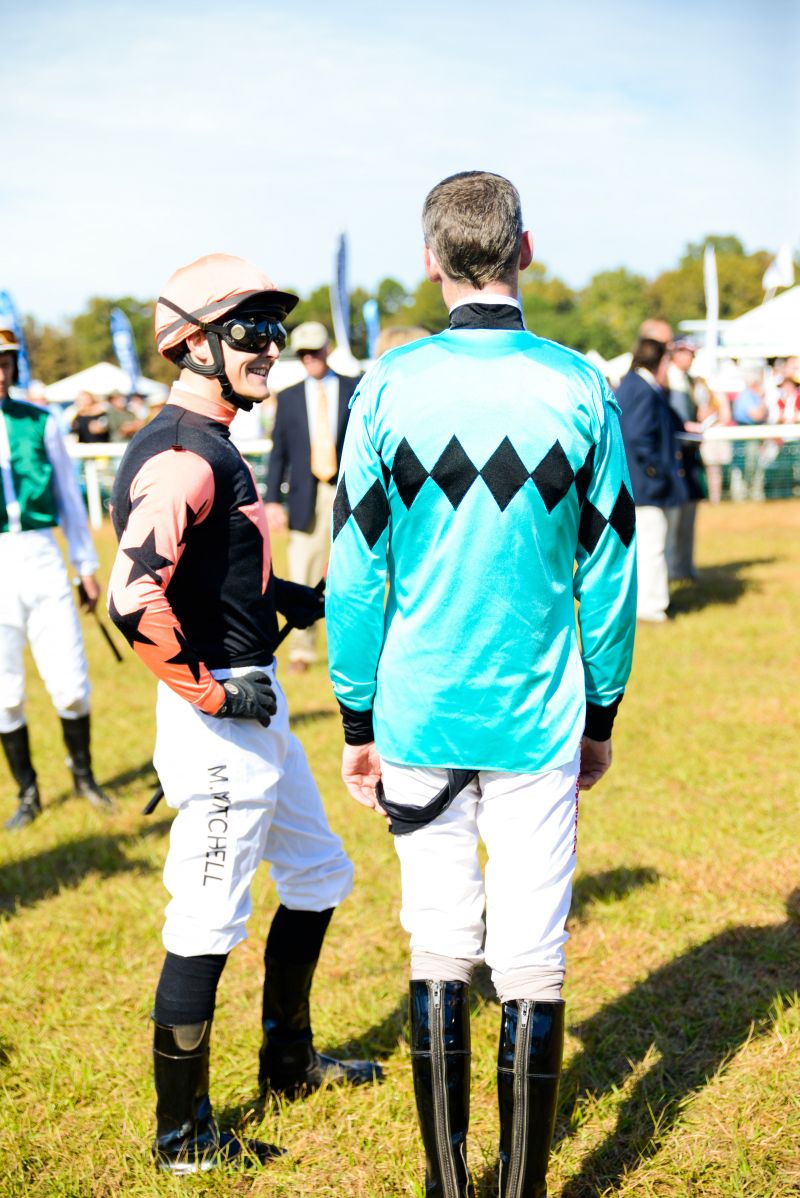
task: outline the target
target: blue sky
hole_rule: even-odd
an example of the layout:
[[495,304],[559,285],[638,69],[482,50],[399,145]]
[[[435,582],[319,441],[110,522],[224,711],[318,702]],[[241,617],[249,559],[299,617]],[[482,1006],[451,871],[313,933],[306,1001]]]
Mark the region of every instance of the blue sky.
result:
[[456,169],[498,170],[516,182],[541,262],[575,286],[599,270],[624,265],[650,276],[675,263],[685,243],[711,231],[738,234],[749,249],[800,243],[800,6],[793,0],[673,0],[670,4],[639,0],[479,3],[314,3],[241,0],[176,4],[35,0],[4,8],[2,118],[4,162],[0,185],[3,238],[0,285],[12,291],[20,308],[50,321],[78,311],[90,294],[152,296],[175,267],[208,251],[225,250],[253,258],[280,284],[306,291],[328,278],[337,233],[350,235],[351,282],[371,286],[387,274],[413,285],[421,278],[420,208],[428,187]]

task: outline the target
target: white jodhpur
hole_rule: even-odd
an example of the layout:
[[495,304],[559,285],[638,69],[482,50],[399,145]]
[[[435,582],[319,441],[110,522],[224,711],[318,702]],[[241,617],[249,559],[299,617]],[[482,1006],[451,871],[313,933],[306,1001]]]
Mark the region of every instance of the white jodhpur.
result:
[[79,621],[64,560],[50,529],[0,534],[0,711],[0,733],[11,732],[25,724],[24,703],[25,697],[24,651],[27,638],[37,669],[59,715],[67,720],[88,714],[90,690],[87,667]]
[[[576,859],[578,801],[577,796],[578,757],[569,765],[534,775],[483,770],[435,822],[395,839],[402,880],[401,923],[410,936],[412,960],[419,954],[432,954],[476,963],[485,959],[496,983],[506,988],[512,974],[532,970],[561,981],[565,965],[566,926]],[[383,783],[389,801],[415,806],[427,804],[446,782],[446,771],[381,762]],[[482,839],[489,854],[483,878],[477,849]]]
[[180,698],[163,683],[158,686],[155,764],[168,804],[179,811],[172,825],[163,881],[172,898],[166,909],[163,943],[168,951],[183,956],[226,953],[247,936],[246,925],[252,910],[250,886],[260,861],[268,861],[281,903],[295,910],[320,911],[335,907],[352,891],[353,869],[338,837],[332,833],[302,746],[289,729],[287,703],[272,666],[211,671],[218,680],[262,669],[271,677],[279,709],[267,729],[255,720],[216,719]]

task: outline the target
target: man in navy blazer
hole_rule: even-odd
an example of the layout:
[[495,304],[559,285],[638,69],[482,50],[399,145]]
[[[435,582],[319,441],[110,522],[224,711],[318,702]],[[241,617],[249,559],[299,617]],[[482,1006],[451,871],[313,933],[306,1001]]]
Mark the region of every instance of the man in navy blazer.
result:
[[[334,373],[328,365],[329,342],[327,328],[318,322],[304,322],[291,333],[290,346],[305,367],[307,378],[279,393],[267,476],[266,511],[272,530],[289,528],[288,575],[293,582],[315,586],[325,572],[329,550],[331,515],[351,399],[359,380]],[[289,654],[290,671],[305,671],[316,659],[314,628],[292,632]],[[282,504],[282,485],[288,476],[288,520]]]
[[668,395],[664,388],[666,380],[666,346],[651,338],[642,338],[635,347],[630,371],[621,381],[616,395],[621,411],[621,426],[636,507],[638,597],[637,602],[637,619],[657,623],[666,621],[669,596],[666,544],[670,522],[688,500],[688,491],[681,451],[676,438],[677,418],[670,407]]

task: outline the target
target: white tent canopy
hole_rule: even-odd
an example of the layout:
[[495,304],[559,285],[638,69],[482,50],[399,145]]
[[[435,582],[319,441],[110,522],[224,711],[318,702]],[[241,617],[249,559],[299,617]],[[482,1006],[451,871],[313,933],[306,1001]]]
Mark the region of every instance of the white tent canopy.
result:
[[[87,391],[97,396],[105,397],[115,390],[127,395],[130,389],[129,376],[119,367],[109,362],[101,362],[87,369],[58,381],[44,388],[45,399],[49,402],[61,403],[74,401],[80,391]],[[165,385],[142,375],[138,380],[137,391],[150,400],[161,400],[166,396],[168,389]]]
[[800,286],[795,286],[727,324],[723,333],[723,347],[726,356],[754,358],[786,357],[800,354]]

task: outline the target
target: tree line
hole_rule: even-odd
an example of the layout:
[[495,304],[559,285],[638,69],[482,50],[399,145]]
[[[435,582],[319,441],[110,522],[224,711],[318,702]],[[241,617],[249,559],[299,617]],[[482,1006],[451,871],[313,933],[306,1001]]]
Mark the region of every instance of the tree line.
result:
[[[699,242],[688,244],[676,267],[650,280],[625,268],[600,271],[582,288],[574,289],[537,262],[522,276],[521,300],[527,327],[538,334],[582,351],[594,349],[608,359],[632,347],[639,324],[648,316],[661,316],[675,326],[679,321],[704,318],[703,255],[707,243],[716,249],[721,319],[732,319],[763,302],[762,276],[773,255],[765,249],[747,253],[741,240],[733,235],[709,235]],[[91,297],[84,311],[68,320],[64,327],[38,322],[32,315],[25,318],[24,327],[33,374],[47,384],[104,360],[115,361],[109,324],[111,308],[120,307],[130,319],[144,375],[169,384],[177,371],[156,353],[153,335],[153,301],[122,297]],[[411,293],[394,278],[384,278],[372,292],[357,286],[351,293],[351,344],[356,357],[366,357],[366,331],[361,308],[369,298],[377,300],[382,326],[417,325],[436,333],[447,325],[447,313],[438,287],[424,279]],[[321,285],[300,301],[287,324],[289,329],[306,320],[318,320],[332,329],[329,285]]]

